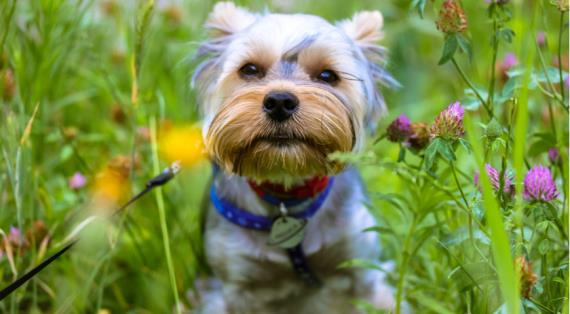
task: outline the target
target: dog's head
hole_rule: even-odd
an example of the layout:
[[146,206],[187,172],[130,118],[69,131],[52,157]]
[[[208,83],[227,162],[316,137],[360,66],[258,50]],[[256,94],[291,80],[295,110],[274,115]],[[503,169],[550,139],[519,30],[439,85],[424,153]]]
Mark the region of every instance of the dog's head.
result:
[[211,30],[212,39],[199,46],[198,55],[208,57],[194,72],[193,82],[197,89],[204,120],[204,137],[207,150],[211,158],[226,171],[258,180],[278,181],[283,179],[333,174],[342,170],[343,165],[326,157],[334,151],[348,152],[360,149],[367,128],[372,128],[375,122],[386,111],[383,98],[376,88],[376,82],[390,84],[391,80],[382,67],[384,60],[384,49],[376,44],[382,37],[383,17],[378,11],[357,13],[353,18],[333,25],[319,17],[308,15],[254,14],[225,1],[215,6],[206,23],[206,27]]

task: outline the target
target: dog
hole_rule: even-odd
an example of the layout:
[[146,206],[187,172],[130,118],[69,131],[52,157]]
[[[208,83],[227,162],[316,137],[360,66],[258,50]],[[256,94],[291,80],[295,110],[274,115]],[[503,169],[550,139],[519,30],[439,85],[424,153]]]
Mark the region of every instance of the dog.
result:
[[383,17],[379,11],[360,12],[334,25],[317,16],[301,14],[252,13],[229,2],[216,3],[205,24],[212,37],[200,45],[196,55],[204,60],[195,70],[192,81],[197,93],[203,120],[203,135],[206,150],[214,165],[214,175],[204,229],[204,246],[207,262],[216,278],[202,288],[198,313],[360,313],[352,301],[364,300],[375,308],[389,310],[395,306],[392,288],[386,283],[382,271],[338,266],[351,259],[378,260],[380,249],[377,233],[362,231],[375,225],[375,220],[365,205],[367,201],[363,185],[355,168],[328,157],[333,152],[357,152],[362,149],[367,133],[386,112],[384,99],[377,85],[391,86],[395,82],[384,69],[386,50],[377,44],[382,38]]

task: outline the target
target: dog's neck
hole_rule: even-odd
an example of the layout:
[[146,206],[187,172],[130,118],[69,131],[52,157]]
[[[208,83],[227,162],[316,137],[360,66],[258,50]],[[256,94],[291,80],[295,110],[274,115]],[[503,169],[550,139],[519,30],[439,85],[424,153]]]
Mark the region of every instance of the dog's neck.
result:
[[218,196],[232,203],[238,207],[253,214],[273,217],[280,214],[280,203],[283,202],[291,214],[305,210],[306,206],[328,186],[330,178],[325,176],[319,177],[307,178],[296,180],[296,184],[290,185],[284,185],[280,183],[268,182],[258,182],[249,178],[236,176],[220,171],[215,173],[214,183]]
[[270,182],[259,182],[248,179],[248,183],[251,188],[257,195],[261,199],[274,205],[279,205],[279,203],[290,204],[299,204],[308,199],[315,197],[325,189],[329,183],[329,177],[325,176],[316,176],[311,178],[299,181],[299,183],[291,186]]

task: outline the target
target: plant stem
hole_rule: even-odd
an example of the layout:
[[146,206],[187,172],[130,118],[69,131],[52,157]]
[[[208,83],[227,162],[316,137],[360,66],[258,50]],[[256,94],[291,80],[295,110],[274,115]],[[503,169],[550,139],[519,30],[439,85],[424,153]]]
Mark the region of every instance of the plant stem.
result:
[[[175,302],[176,309],[176,313],[181,314],[179,297],[178,295],[176,279],[170,249],[170,242],[168,233],[168,229],[166,221],[164,199],[162,192],[162,187],[157,187],[155,194],[158,209],[164,248],[171,287]],[[151,144],[153,155],[153,167],[154,173],[158,173],[160,169],[158,158],[158,148],[156,134],[157,133],[156,126],[156,121],[153,116],[150,121],[151,139]]]
[[404,281],[410,256],[408,251],[411,242],[411,238],[415,231],[417,220],[416,216],[414,214],[408,233],[406,236],[403,246],[403,253],[401,263],[399,269],[399,276],[397,285],[396,300],[396,305],[395,314],[401,314],[401,307],[403,292]]
[[556,91],[556,89],[549,76],[541,49],[540,49],[537,44],[537,52],[541,66],[542,69],[544,73],[547,83],[550,88],[550,92],[546,91],[540,84],[537,84],[537,86],[545,95],[558,101],[565,110],[568,111],[568,107],[566,105],[564,101],[564,97],[561,93],[560,96]]
[[488,101],[487,104],[488,108],[493,108],[494,94],[495,85],[496,79],[496,73],[495,66],[497,58],[498,50],[498,45],[499,43],[497,31],[497,22],[496,18],[493,18],[493,54],[491,68],[491,79],[489,87],[488,97]]
[[474,93],[481,103],[486,110],[490,118],[494,116],[492,110],[487,106],[486,102],[477,90],[474,85],[466,75],[465,73],[458,64],[455,59],[456,58],[451,58],[452,63],[462,78]]
[[565,96],[564,87],[564,83],[562,67],[562,41],[564,29],[564,19],[565,11],[561,11],[560,18],[560,24],[558,40],[558,66],[560,82],[559,81],[560,89],[560,93],[562,97],[562,101],[564,102]]

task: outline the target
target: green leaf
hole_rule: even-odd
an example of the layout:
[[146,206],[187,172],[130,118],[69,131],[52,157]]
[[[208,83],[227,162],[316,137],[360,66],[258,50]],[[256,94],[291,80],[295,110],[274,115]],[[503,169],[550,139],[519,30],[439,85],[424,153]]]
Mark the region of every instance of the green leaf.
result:
[[441,139],[439,138],[434,138],[428,146],[425,151],[424,161],[425,169],[432,169],[436,157],[439,149],[439,147],[441,144]]
[[471,61],[473,57],[473,52],[472,48],[471,43],[468,38],[460,34],[457,37],[457,39],[459,46],[461,50],[462,51],[467,54],[469,61]]
[[401,147],[400,148],[399,154],[398,156],[398,160],[396,161],[400,162],[403,162],[405,160],[406,150],[403,146]]
[[423,19],[424,15],[425,6],[426,4],[426,0],[413,0],[412,5],[412,7],[416,9],[420,17]]
[[452,145],[449,141],[445,140],[441,140],[441,145],[439,145],[438,150],[441,155],[447,160],[451,162],[456,160],[456,157]]
[[457,35],[453,34],[450,34],[446,37],[443,49],[442,55],[438,63],[438,65],[442,65],[448,62],[453,57],[457,50],[458,46],[458,40]]
[[512,40],[515,35],[515,33],[512,29],[508,28],[504,28],[499,31],[499,38],[501,38],[507,42],[508,43],[512,43]]
[[538,155],[547,151],[551,148],[556,146],[556,141],[551,133],[536,133],[533,137],[534,139],[529,148],[527,154],[528,156],[533,157],[538,156]]

